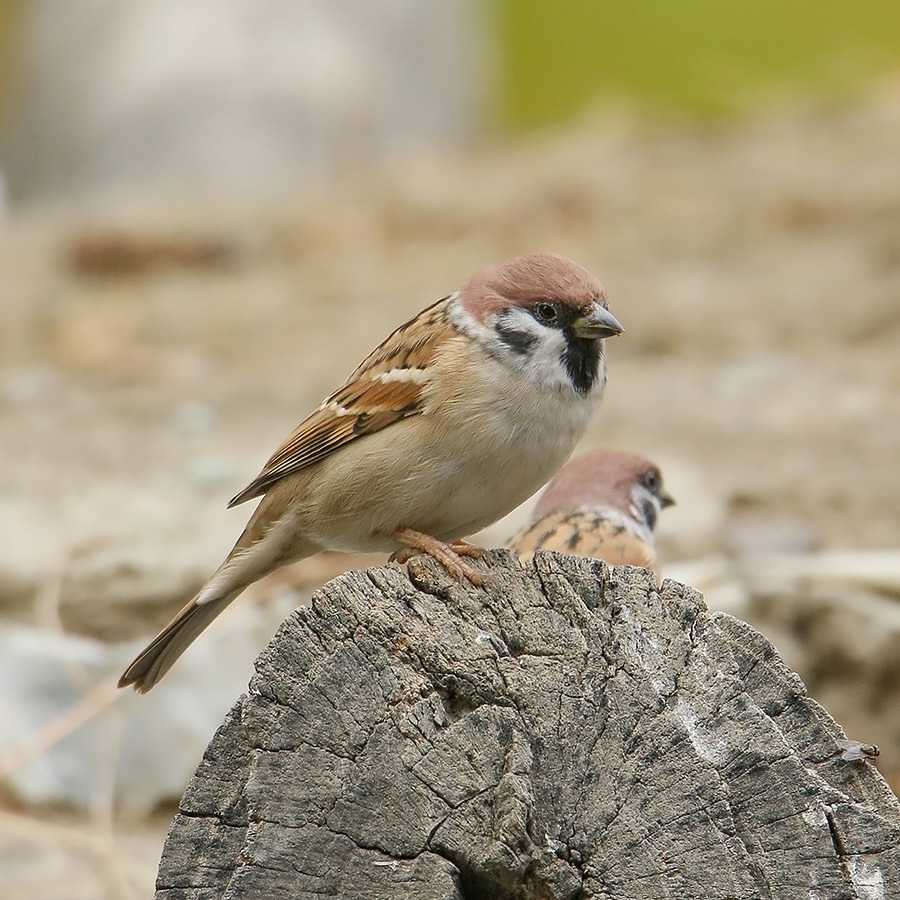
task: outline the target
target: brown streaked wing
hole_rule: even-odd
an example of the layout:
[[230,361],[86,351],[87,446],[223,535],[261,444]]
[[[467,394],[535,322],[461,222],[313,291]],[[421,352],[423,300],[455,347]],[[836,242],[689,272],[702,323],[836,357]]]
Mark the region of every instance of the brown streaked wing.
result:
[[622,525],[612,521],[597,512],[582,510],[578,511],[549,513],[520,531],[506,545],[521,557],[529,558],[539,549],[550,550],[572,555],[584,556],[602,559],[610,565],[633,565],[655,569],[655,550]]
[[457,333],[448,320],[447,305],[449,298],[445,297],[402,325],[371,353],[342,385],[315,411],[301,423],[273,455],[256,478],[230,501],[229,508],[263,494],[277,481],[323,459],[349,442],[382,429],[400,420],[422,412],[422,395],[428,379],[380,381],[378,377],[395,370],[426,370],[438,349],[447,339]]

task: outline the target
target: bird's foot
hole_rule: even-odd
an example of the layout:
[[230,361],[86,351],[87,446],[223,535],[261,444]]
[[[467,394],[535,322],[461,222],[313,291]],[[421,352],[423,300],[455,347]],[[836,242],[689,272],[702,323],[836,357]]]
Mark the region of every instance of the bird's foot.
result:
[[490,557],[491,551],[473,544],[462,539],[458,539],[449,543],[448,545],[452,551],[461,557],[467,557],[475,559],[484,559]]
[[424,553],[435,559],[460,580],[464,579],[477,586],[496,585],[496,579],[477,571],[466,562],[462,557],[482,558],[490,552],[462,540],[445,543],[429,535],[402,526],[393,533],[392,537],[407,546],[391,554],[389,562],[404,563],[416,555]]
[[420,555],[422,551],[409,547],[404,547],[390,554],[388,561],[390,563],[395,563],[399,565],[402,565],[406,563],[416,555]]

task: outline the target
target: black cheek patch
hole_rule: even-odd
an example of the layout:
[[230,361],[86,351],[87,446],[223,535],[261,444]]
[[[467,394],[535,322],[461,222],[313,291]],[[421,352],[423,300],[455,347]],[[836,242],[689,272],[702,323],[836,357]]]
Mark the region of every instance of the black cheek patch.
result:
[[650,530],[654,531],[657,519],[657,512],[653,502],[643,497],[638,503],[644,520]]
[[498,321],[495,326],[496,332],[501,341],[505,344],[515,353],[519,355],[528,355],[538,340],[537,336],[508,326],[503,321]]

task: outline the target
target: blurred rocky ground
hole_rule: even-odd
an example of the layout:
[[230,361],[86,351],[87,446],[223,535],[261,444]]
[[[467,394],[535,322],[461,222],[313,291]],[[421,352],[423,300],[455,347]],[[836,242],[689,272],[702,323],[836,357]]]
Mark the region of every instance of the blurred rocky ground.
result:
[[[171,808],[225,710],[246,684],[253,661],[288,610],[341,568],[382,558],[321,557],[275,576],[240,599],[151,694],[143,698],[111,688],[124,663],[215,568],[246,521],[247,507],[225,511],[225,501],[253,477],[277,444],[388,331],[487,263],[540,249],[569,255],[600,275],[627,334],[610,344],[609,393],[584,445],[630,449],[659,461],[679,505],[662,516],[660,542],[665,573],[705,589],[710,605],[742,616],[768,634],[851,738],[881,745],[880,768],[897,788],[900,777],[900,86],[889,85],[849,105],[792,104],[736,122],[708,125],[646,120],[620,108],[554,133],[462,151],[419,153],[392,164],[349,165],[335,177],[283,183],[274,199],[180,191],[22,207],[10,215],[0,238],[0,426],[3,436],[0,475],[0,769],[5,776],[0,869],[16,872],[16,897],[35,896],[36,871],[59,873],[59,891],[42,881],[43,895],[64,897],[148,893],[165,818],[147,820],[154,810]],[[523,509],[483,537],[495,546],[515,531]],[[24,865],[38,835],[46,842],[42,867]],[[81,861],[84,891],[66,873],[69,858]],[[156,842],[139,838],[147,821],[156,822]],[[85,810],[87,818],[59,819],[58,810]]]

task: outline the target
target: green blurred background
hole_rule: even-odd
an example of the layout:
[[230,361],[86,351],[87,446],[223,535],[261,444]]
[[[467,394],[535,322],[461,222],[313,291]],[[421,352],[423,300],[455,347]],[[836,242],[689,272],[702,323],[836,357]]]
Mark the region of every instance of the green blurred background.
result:
[[724,2],[720,0],[634,0],[614,2],[599,0],[492,0],[491,11],[499,55],[497,87],[502,118],[513,126],[536,126],[563,120],[602,98],[629,96],[652,108],[713,115],[739,111],[786,89],[839,97],[900,66],[900,4],[894,0],[754,0],[750,2]]
[[[493,58],[490,68],[499,121],[514,128],[540,126],[564,120],[603,100],[628,98],[650,109],[714,116],[738,112],[789,91],[839,98],[900,67],[900,4],[894,0],[789,0],[757,0],[740,3],[717,0],[637,0],[613,2],[598,0],[487,0],[481,5]],[[24,34],[19,26],[27,0],[0,0],[0,98],[7,95],[17,40]]]
[[[444,2],[429,9],[398,3],[385,13],[361,5],[345,23],[354,40],[365,34],[380,63],[366,75],[358,46],[345,46],[319,74],[290,62],[273,91],[260,71],[277,64],[278,54],[306,58],[310,33],[302,15],[282,30],[284,46],[256,44],[257,59],[246,74],[215,72],[213,47],[235,41],[214,24],[200,25],[193,35],[196,53],[185,55],[183,29],[193,16],[188,7],[166,19],[165,7],[141,6],[142,13],[100,0],[77,9],[40,0],[0,0],[0,157],[13,201],[113,180],[115,166],[137,183],[157,173],[139,156],[171,157],[175,168],[193,155],[192,134],[196,128],[198,154],[214,155],[234,142],[227,134],[203,143],[219,121],[253,117],[260,106],[283,104],[286,117],[269,138],[254,119],[246,159],[279,144],[288,132],[299,145],[284,152],[299,167],[310,162],[298,133],[313,143],[336,134],[339,147],[323,150],[324,157],[393,155],[415,150],[423,134],[430,145],[452,144],[472,133],[516,132],[561,123],[609,104],[622,104],[650,115],[705,120],[735,116],[774,105],[789,106],[800,98],[842,101],[900,70],[900,4],[895,0],[763,0],[741,3],[708,0],[605,2],[598,0],[469,0],[458,7]],[[311,129],[298,117],[306,89],[318,97]],[[409,66],[392,85],[371,76],[405,58]],[[269,15],[269,32],[280,30],[273,16],[250,8],[239,15],[256,27]],[[266,173],[288,168],[283,161],[264,159],[257,164]],[[138,46],[133,69],[121,66],[126,47]],[[260,105],[241,108],[241,95],[259,91]],[[178,118],[179,103],[192,97],[195,109]],[[247,62],[231,47],[233,71]],[[359,115],[344,102],[356,91]],[[156,29],[142,35],[140,14]],[[219,183],[229,183],[232,173],[224,166]],[[347,11],[327,13],[338,22]],[[172,65],[168,83],[160,74]],[[246,46],[255,46],[252,28]],[[206,82],[191,79],[205,71]]]
[[20,36],[20,32],[17,26],[20,20],[21,4],[20,0],[0,0],[0,103],[6,100],[10,84],[12,72],[12,63],[14,56],[16,42]]

